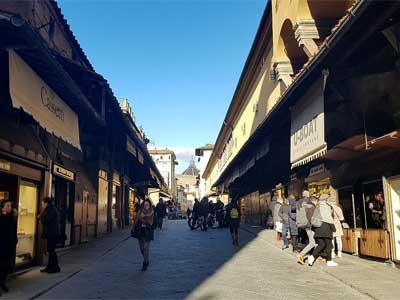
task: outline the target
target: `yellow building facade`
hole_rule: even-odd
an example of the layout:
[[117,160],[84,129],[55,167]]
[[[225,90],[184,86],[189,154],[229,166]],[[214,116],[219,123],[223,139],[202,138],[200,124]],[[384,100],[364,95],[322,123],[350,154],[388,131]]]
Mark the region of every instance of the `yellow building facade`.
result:
[[229,108],[219,133],[214,150],[203,176],[206,180],[209,191],[262,122],[266,120],[279,101],[282,95],[292,83],[297,74],[302,71],[307,63],[319,50],[324,41],[330,34],[332,30],[354,5],[355,1],[338,0],[334,1],[300,0],[271,0],[267,5],[250,52]]

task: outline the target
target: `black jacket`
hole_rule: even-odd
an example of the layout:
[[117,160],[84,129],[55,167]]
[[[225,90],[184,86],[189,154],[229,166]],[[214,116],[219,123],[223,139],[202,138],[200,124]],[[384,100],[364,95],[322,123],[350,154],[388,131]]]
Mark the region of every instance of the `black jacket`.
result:
[[58,238],[60,237],[59,218],[57,210],[55,206],[49,204],[44,211],[40,218],[41,222],[43,226],[43,231],[42,238],[45,239],[51,239]]
[[17,228],[16,217],[11,213],[5,215],[0,215],[0,244],[1,242],[0,251],[0,259],[2,260],[5,258],[13,257],[15,255],[16,245],[18,240],[17,235]]
[[166,215],[166,205],[163,203],[158,203],[155,210],[158,218],[164,218]]

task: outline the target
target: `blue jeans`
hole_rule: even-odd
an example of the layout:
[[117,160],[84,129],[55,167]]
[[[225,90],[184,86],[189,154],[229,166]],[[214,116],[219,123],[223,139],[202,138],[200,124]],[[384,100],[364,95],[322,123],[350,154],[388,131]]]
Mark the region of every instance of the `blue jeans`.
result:
[[288,246],[289,244],[287,236],[289,228],[289,225],[285,224],[282,224],[282,235],[284,246]]

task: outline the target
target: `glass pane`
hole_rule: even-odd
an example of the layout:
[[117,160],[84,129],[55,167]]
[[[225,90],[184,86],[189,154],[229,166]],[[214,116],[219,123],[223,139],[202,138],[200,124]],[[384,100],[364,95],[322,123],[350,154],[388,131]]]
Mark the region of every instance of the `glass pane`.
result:
[[364,202],[366,215],[367,228],[376,229],[385,229],[386,225],[385,202],[383,192],[383,188],[382,181],[378,181],[370,183],[363,185]]
[[352,188],[347,188],[345,189],[341,189],[338,191],[339,199],[339,203],[342,207],[343,212],[344,216],[344,221],[352,228],[354,228],[354,215],[353,211],[352,192]]
[[36,231],[36,220],[38,201],[38,194],[37,187],[32,184],[28,183],[21,182],[19,190],[18,218],[18,223],[17,227],[18,233],[18,239],[16,261],[17,264],[28,262],[34,257],[34,250]]

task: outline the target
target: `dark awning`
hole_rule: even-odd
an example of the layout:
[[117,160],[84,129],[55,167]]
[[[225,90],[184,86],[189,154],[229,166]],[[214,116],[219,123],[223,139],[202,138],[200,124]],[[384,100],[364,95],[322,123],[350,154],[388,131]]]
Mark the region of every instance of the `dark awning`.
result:
[[49,158],[39,138],[31,126],[22,123],[18,124],[10,116],[1,115],[2,123],[0,127],[0,150],[10,154],[14,155],[43,166],[44,167],[49,167]]
[[335,146],[327,152],[327,153],[323,158],[331,160],[343,161],[350,160],[358,159],[365,156],[384,151],[392,149],[400,149],[400,129],[379,137],[375,138],[370,136],[358,135],[354,136]]

